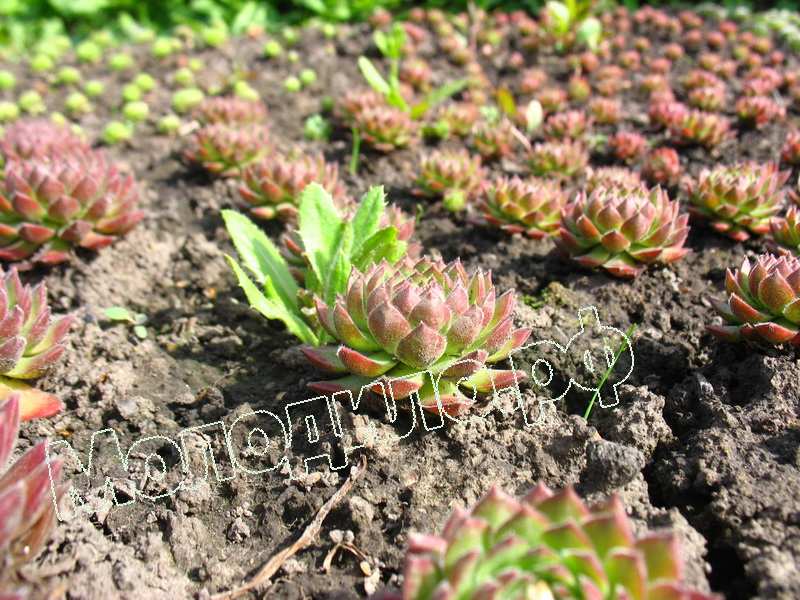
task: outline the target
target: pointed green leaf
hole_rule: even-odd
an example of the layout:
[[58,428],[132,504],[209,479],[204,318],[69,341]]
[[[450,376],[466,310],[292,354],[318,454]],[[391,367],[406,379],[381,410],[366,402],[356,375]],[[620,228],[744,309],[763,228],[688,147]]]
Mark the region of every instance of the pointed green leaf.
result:
[[389,96],[391,90],[389,85],[384,78],[378,71],[370,60],[364,56],[360,56],[358,60],[358,65],[362,74],[372,88],[377,92],[384,96]]
[[298,288],[285,260],[278,249],[260,228],[244,215],[233,210],[223,210],[222,214],[226,227],[243,264],[253,276],[258,284],[263,285],[268,278],[272,283],[284,304],[292,305],[296,303],[297,292]]
[[372,186],[361,199],[359,205],[358,209],[352,220],[353,231],[355,238],[353,249],[353,255],[358,254],[365,241],[375,233],[379,229],[381,217],[385,210],[385,192],[383,186]]
[[333,304],[337,295],[345,292],[352,267],[351,258],[354,236],[352,223],[348,222],[343,224],[342,233],[339,237],[337,245],[321,279],[324,288],[322,294],[325,301],[329,304]]
[[[325,283],[324,275],[329,271],[329,267],[340,244],[343,226],[343,221],[337,210],[329,193],[317,183],[310,183],[302,192],[299,204],[298,227],[311,268],[319,281]],[[319,292],[318,288],[308,288]]]
[[397,262],[405,253],[408,244],[397,239],[397,231],[395,227],[391,226],[378,231],[365,241],[361,246],[358,253],[353,255],[352,263],[357,268],[362,271],[366,269],[371,265],[379,262],[384,259],[391,263]]
[[314,345],[320,344],[318,338],[303,319],[296,304],[283,304],[281,297],[277,292],[270,279],[265,280],[264,292],[260,291],[246,273],[232,257],[226,254],[226,259],[234,272],[241,287],[245,293],[250,306],[267,318],[273,320],[280,320],[285,324],[288,330],[303,342]]
[[444,84],[428,93],[423,100],[412,108],[410,114],[413,119],[418,119],[425,115],[427,111],[463,90],[468,84],[468,79],[458,79]]
[[110,307],[103,310],[104,316],[112,321],[123,321],[132,323],[136,322],[130,312],[125,307],[113,306],[115,307]]
[[501,109],[507,116],[512,117],[516,115],[517,109],[513,95],[509,89],[505,87],[501,87],[497,90],[496,95],[497,103]]

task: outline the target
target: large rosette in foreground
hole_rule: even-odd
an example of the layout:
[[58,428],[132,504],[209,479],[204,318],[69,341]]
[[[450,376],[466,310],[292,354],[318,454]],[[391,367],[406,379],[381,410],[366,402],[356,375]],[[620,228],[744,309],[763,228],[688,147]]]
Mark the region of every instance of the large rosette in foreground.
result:
[[28,598],[27,594],[16,572],[18,568],[36,556],[45,544],[55,524],[54,500],[51,491],[51,482],[57,486],[56,500],[65,492],[60,484],[62,465],[60,460],[47,461],[46,442],[41,442],[30,449],[17,460],[9,465],[18,436],[20,419],[19,397],[13,395],[0,404],[0,502],[0,550],[3,558],[0,568],[0,598]]
[[457,509],[446,524],[441,536],[411,535],[405,562],[403,591],[395,600],[471,600],[484,599],[543,600],[570,599],[593,600],[709,600],[715,596],[690,589],[683,584],[683,567],[677,540],[672,533],[653,533],[637,538],[621,501],[615,496],[605,503],[590,509],[571,488],[555,493],[542,483],[518,501],[494,487],[469,511]]
[[729,341],[739,341],[743,339],[768,342],[774,344],[789,343],[800,346],[800,259],[787,255],[778,257],[769,253],[758,257],[753,264],[746,257],[740,269],[727,271],[725,285],[728,296],[726,300],[714,303],[714,307],[726,321],[726,325],[709,325],[708,330],[719,338]]
[[30,259],[34,262],[51,264],[68,260],[74,247],[97,250],[111,244],[117,237],[126,233],[142,220],[144,213],[137,208],[139,193],[133,177],[123,173],[99,152],[78,156],[11,163],[7,169],[4,183],[0,188],[0,260],[11,261]]
[[[460,414],[473,402],[458,390],[464,388],[476,393],[487,393],[509,386],[514,380],[514,371],[489,369],[484,366],[504,359],[528,339],[530,329],[514,329],[512,317],[516,298],[511,290],[497,297],[490,273],[478,271],[470,276],[458,260],[448,264],[427,258],[417,261],[407,258],[393,266],[383,261],[363,273],[354,270],[350,275],[347,292],[330,305],[316,299],[318,317],[323,326],[342,345],[317,348],[308,347],[303,350],[314,365],[326,371],[346,376],[337,380],[309,384],[312,389],[326,393],[346,389],[357,390],[372,382],[371,391],[388,394],[390,381],[393,399],[403,399],[418,391],[423,408],[438,413],[435,390],[425,370],[438,377],[438,393],[444,411],[450,414]],[[524,378],[524,372],[516,372],[517,381]]]
[[648,263],[668,263],[681,259],[689,250],[683,247],[688,233],[688,214],[680,213],[678,203],[670,200],[666,192],[658,187],[649,190],[643,186],[627,188],[615,187],[598,187],[591,194],[581,193],[563,211],[560,231],[556,243],[577,262],[584,266],[592,268],[600,267],[618,277],[636,277]]

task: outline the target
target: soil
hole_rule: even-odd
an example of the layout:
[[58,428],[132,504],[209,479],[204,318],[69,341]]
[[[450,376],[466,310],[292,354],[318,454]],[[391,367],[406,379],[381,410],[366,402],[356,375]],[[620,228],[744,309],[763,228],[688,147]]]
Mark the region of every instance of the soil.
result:
[[[619,405],[605,409],[596,404],[587,422],[582,415],[593,394],[573,389],[560,402],[537,404],[559,394],[570,378],[596,380],[576,356],[561,357],[552,390],[522,386],[526,407],[539,421],[528,426],[511,396],[505,394],[432,432],[402,411],[393,423],[376,408],[344,412],[345,437],[335,446],[327,434],[320,449],[296,426],[290,455],[295,477],[285,467],[253,477],[241,474],[221,483],[203,477],[197,461],[207,440],[222,452],[212,430],[187,434],[195,485],[171,497],[110,508],[102,500],[103,478],[94,478],[88,488],[74,461],[66,470],[91,505],[87,513],[60,523],[48,545],[26,571],[42,590],[62,587],[69,599],[205,598],[240,585],[274,554],[294,540],[347,477],[348,469],[314,468],[298,475],[303,458],[328,450],[341,465],[344,446],[365,446],[349,455],[352,463],[366,456],[367,468],[343,502],[330,513],[316,542],[285,563],[270,585],[245,598],[357,598],[401,584],[402,556],[410,531],[438,531],[454,505],[472,505],[493,483],[520,495],[541,479],[553,488],[572,484],[592,502],[618,492],[639,529],[670,527],[679,532],[690,584],[734,598],[800,598],[800,363],[794,350],[721,344],[704,331],[715,318],[707,298],[720,295],[725,269],[762,250],[758,241],[737,245],[696,224],[689,238],[690,255],[668,268],[652,268],[631,282],[580,270],[554,253],[552,242],[510,237],[427,202],[416,233],[426,250],[492,271],[497,287],[518,289],[518,323],[532,327],[534,339],[564,341],[577,331],[579,307],[596,306],[601,322],[626,332],[635,323],[633,371],[619,386]],[[61,396],[68,407],[60,416],[24,425],[22,447],[40,438],[67,439],[85,459],[94,432],[111,427],[125,450],[140,437],[160,435],[176,439],[180,431],[262,409],[283,416],[285,404],[313,397],[306,384],[320,376],[299,354],[292,336],[250,310],[223,257],[233,251],[219,215],[220,208],[241,206],[233,181],[213,179],[182,162],[183,139],[159,136],[148,123],[128,146],[107,150],[135,173],[142,186],[146,221],[100,254],[82,254],[67,266],[25,273],[28,280],[46,280],[53,306],[80,316],[64,359],[40,386]],[[420,148],[383,155],[365,151],[358,177],[346,175],[350,141],[342,131],[328,145],[302,141],[302,121],[319,110],[321,98],[362,85],[354,60],[371,40],[367,25],[342,28],[342,41],[331,43],[313,30],[305,31],[297,48],[303,64],[314,65],[320,81],[288,99],[281,83],[298,65],[259,58],[262,40],[236,39],[220,51],[198,50],[210,80],[224,82],[228,72],[244,67],[267,105],[276,146],[322,151],[339,163],[350,194],[358,196],[373,184],[385,184],[391,200],[411,210],[421,201],[410,193]],[[777,160],[787,123],[774,122],[757,133],[744,131],[714,154],[692,149],[681,153],[684,170],[692,175],[705,165],[742,159]],[[108,100],[80,122],[90,134],[98,134],[126,76],[82,66],[86,76],[109,80]],[[149,444],[170,467],[167,482],[147,481],[147,491],[155,496],[180,480],[177,451],[162,439]],[[139,339],[129,327],[104,319],[103,308],[119,305],[147,315],[147,339]],[[119,500],[129,499],[144,477],[142,446],[113,486]],[[138,48],[137,68],[165,81],[181,58],[159,63]],[[641,126],[647,109],[643,97],[628,89],[624,126]],[[171,89],[164,87],[147,96],[153,115],[166,113]],[[454,70],[431,45],[423,51],[441,80]],[[605,402],[631,365],[622,360],[602,390]],[[98,472],[108,473],[117,460],[105,446],[95,456]],[[516,74],[494,68],[494,58],[484,65],[493,81],[515,83]],[[562,83],[568,70],[562,57],[547,57],[548,70]],[[60,109],[61,95],[47,96],[49,107]],[[492,165],[493,173],[518,168],[519,164]],[[377,427],[374,440],[364,433],[368,421]],[[267,223],[266,230],[276,238],[281,224]],[[21,89],[34,81],[20,69]],[[531,365],[536,357],[528,350],[521,362]],[[599,337],[584,343],[596,352]]]

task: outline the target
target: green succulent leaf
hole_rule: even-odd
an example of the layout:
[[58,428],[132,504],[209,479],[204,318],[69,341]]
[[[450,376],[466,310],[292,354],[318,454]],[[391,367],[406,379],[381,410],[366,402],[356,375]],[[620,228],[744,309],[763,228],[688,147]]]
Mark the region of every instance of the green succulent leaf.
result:
[[272,280],[268,278],[264,280],[264,291],[260,290],[232,256],[226,255],[226,259],[234,272],[240,285],[244,292],[251,307],[268,319],[282,321],[289,331],[304,343],[317,345],[321,342],[318,337],[306,323],[296,304],[297,303],[285,303],[273,284]]

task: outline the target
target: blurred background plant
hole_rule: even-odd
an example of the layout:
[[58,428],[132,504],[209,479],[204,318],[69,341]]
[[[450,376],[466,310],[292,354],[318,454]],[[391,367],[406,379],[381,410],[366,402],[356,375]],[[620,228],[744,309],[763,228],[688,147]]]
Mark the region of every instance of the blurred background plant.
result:
[[[364,20],[381,8],[402,14],[417,4],[406,0],[0,0],[0,48],[19,51],[32,48],[46,54],[56,55],[65,50],[76,40],[89,40],[101,48],[112,46],[116,39],[131,39],[138,42],[155,41],[178,26],[187,26],[201,33],[201,38],[211,45],[227,38],[227,34],[239,34],[280,28],[287,24],[303,22],[313,18],[329,23]],[[748,19],[754,29],[773,30],[786,38],[787,42],[800,49],[800,16],[787,10],[798,10],[799,0],[782,0],[778,2],[727,0],[718,5],[699,5],[697,9],[725,13],[740,20]],[[589,7],[600,10],[616,3],[612,0],[601,0],[596,3],[585,0],[571,0],[567,2],[546,2],[542,0],[476,0],[473,4],[480,9],[521,10],[536,13],[548,3],[555,14],[567,17],[570,24],[585,24]],[[467,0],[429,0],[424,6],[457,12],[469,8]],[[618,3],[633,9],[644,3],[637,0],[622,0]],[[646,3],[679,7],[687,4],[668,0]]]

